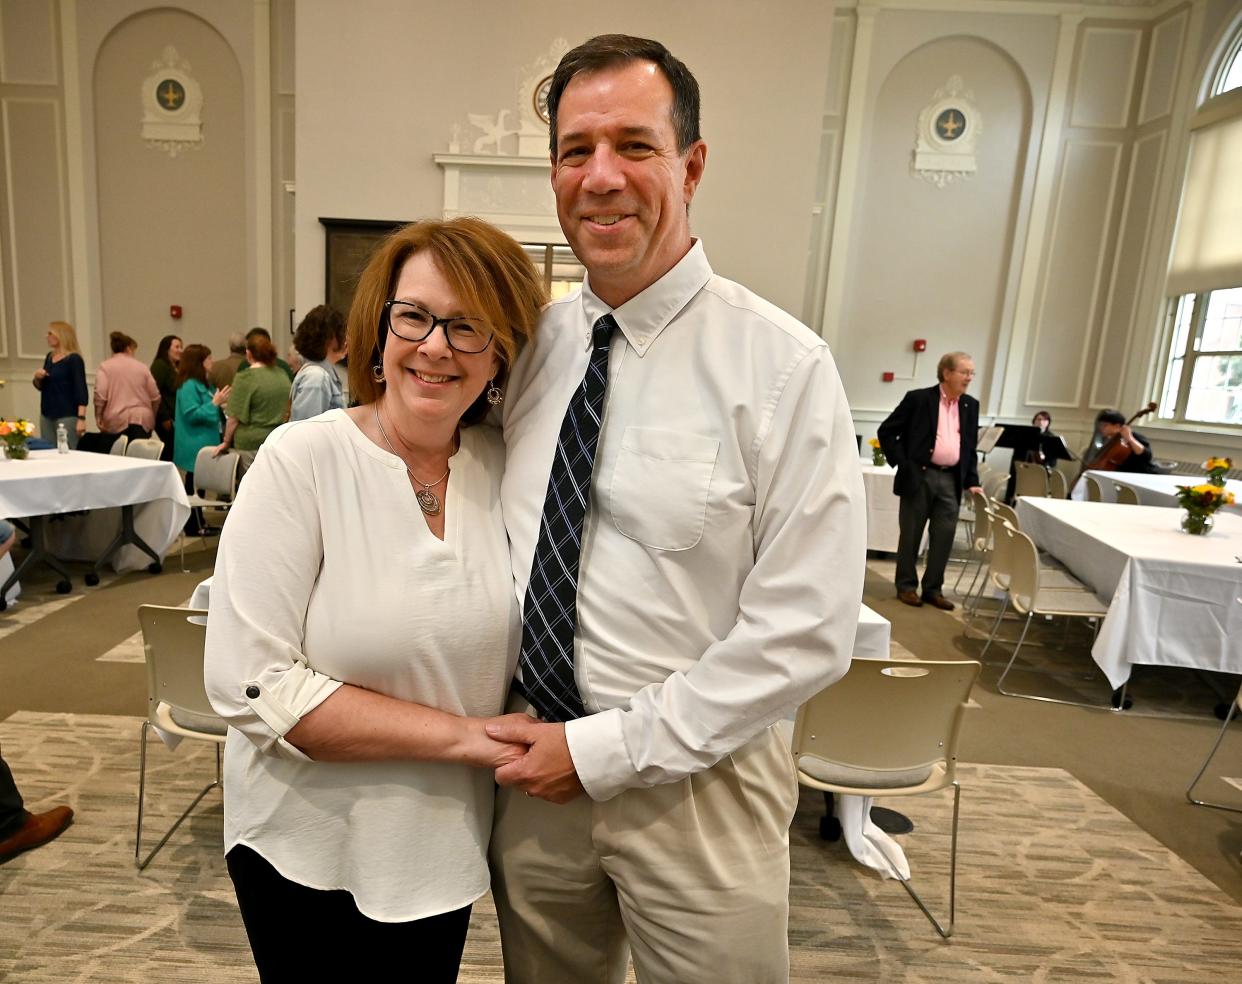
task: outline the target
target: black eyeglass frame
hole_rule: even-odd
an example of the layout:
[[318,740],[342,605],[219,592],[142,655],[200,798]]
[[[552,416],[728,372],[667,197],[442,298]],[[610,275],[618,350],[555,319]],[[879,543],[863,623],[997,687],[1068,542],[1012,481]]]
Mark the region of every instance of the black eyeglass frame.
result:
[[[482,347],[476,350],[464,350],[454,344],[447,328],[451,323],[462,321],[485,326],[485,322],[480,319],[457,316],[442,318],[436,316],[422,305],[407,301],[391,298],[383,303],[383,327],[404,340],[415,343],[425,342],[438,326],[443,326],[445,339],[450,348],[461,354],[474,355],[487,351],[495,337],[495,330],[491,331]],[[396,302],[425,312],[431,319],[431,326],[421,338],[412,338],[397,331],[391,324],[391,308]]]

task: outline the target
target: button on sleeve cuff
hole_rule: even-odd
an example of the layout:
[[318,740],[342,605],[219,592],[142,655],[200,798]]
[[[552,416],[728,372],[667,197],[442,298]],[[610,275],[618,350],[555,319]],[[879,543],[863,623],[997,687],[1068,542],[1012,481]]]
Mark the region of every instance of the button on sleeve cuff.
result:
[[613,709],[565,723],[566,741],[579,779],[588,795],[595,801],[606,801],[628,787],[640,785],[627,750],[622,726],[623,712],[619,709]]

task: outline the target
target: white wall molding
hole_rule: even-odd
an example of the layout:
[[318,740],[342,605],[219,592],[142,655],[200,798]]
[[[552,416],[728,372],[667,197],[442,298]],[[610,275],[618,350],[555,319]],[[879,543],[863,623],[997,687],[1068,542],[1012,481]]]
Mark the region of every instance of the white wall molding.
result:
[[253,0],[253,75],[251,80],[253,164],[252,188],[255,199],[253,218],[254,259],[250,275],[253,279],[250,314],[252,324],[263,325],[272,317],[271,331],[278,340],[283,336],[284,322],[274,311],[273,268],[272,155],[271,13],[269,0]]
[[46,105],[50,107],[54,149],[57,195],[57,213],[54,224],[61,253],[61,309],[67,317],[72,317],[70,286],[71,274],[69,248],[66,238],[67,224],[66,192],[64,168],[64,144],[60,105],[58,97],[4,97],[0,102],[0,124],[3,130],[5,153],[5,189],[8,218],[10,250],[9,261],[13,298],[14,323],[16,330],[16,353],[19,358],[40,359],[44,353],[26,351],[23,345],[22,327],[24,322],[21,310],[22,296],[18,257],[17,198],[13,174],[14,145],[9,108],[17,104]]
[[[1160,163],[1167,134],[1163,129],[1134,141],[1132,147],[1125,189],[1125,195],[1110,278],[1088,405],[1092,407],[1119,406],[1122,402],[1121,386],[1127,375],[1133,353],[1133,332],[1127,330],[1121,355],[1122,364],[1116,389],[1106,397],[1100,391],[1100,371],[1110,344],[1108,329],[1111,325],[1121,264],[1135,198],[1134,182],[1143,146],[1153,141],[1158,141],[1152,191],[1160,187]],[[1120,302],[1127,311],[1121,323],[1134,326],[1139,291],[1136,289]],[[1146,243],[1151,233],[1154,208],[1149,208],[1139,242]],[[1142,265],[1142,257],[1140,253],[1135,274],[1136,288]]]
[[[1124,129],[1128,127],[1143,37],[1140,30],[1132,28],[1087,26],[1082,32],[1075,72],[1075,80],[1069,125],[1073,127],[1107,129]],[[1084,83],[1086,66],[1101,59],[1098,53],[1092,57],[1090,50],[1094,39],[1120,38],[1124,36],[1130,42],[1130,50],[1124,84],[1120,88],[1123,98],[1118,114],[1110,119],[1088,119],[1081,115],[1085,112],[1082,102],[1087,90],[1100,88],[1100,79]]]
[[1014,262],[1021,264],[1008,347],[999,347],[991,378],[1003,380],[998,399],[989,402],[1000,414],[1013,414],[1019,409],[1016,395],[1023,379],[1025,359],[1037,295],[1036,291],[1043,263],[1049,223],[1050,207],[1056,187],[1060,145],[1069,96],[1069,81],[1073,64],[1076,38],[1083,15],[1062,15],[1042,132],[1031,201],[1030,219],[1024,244],[1014,250]]
[[[1148,61],[1144,76],[1137,123],[1141,126],[1170,113],[1179,72],[1188,15],[1183,11],[1157,24],[1152,28],[1148,56]],[[1165,91],[1165,97],[1159,105],[1155,105],[1152,100],[1151,84],[1157,59],[1165,43],[1171,46],[1173,59]],[[1164,39],[1168,32],[1176,30],[1174,38],[1166,43]]]
[[859,177],[864,149],[865,105],[878,7],[867,3],[857,7],[854,44],[842,144],[843,149],[839,166],[835,209],[830,245],[827,257],[828,274],[824,300],[821,333],[831,348],[837,342],[843,318],[848,271],[849,246],[856,203],[859,197]]
[[1141,0],[1130,3],[1109,3],[1103,0],[994,0],[837,0],[834,7],[838,12],[868,6],[883,10],[900,10],[943,13],[991,14],[1087,17],[1093,20],[1108,20],[1147,21],[1158,20],[1174,9],[1186,4],[1189,0],[1161,0],[1155,3],[1146,3]]
[[1052,279],[1051,263],[1053,256],[1050,251],[1043,275],[1039,301],[1034,320],[1031,363],[1028,367],[1027,384],[1024,400],[1027,406],[1070,408],[1082,406],[1086,368],[1096,326],[1105,261],[1108,254],[1109,234],[1111,229],[1124,142],[1120,140],[1070,140],[1063,142],[1063,159],[1051,227],[1046,246],[1051,252],[1057,249],[1065,191],[1073,179],[1070,173],[1071,153],[1079,148],[1102,147],[1112,151],[1111,173],[1103,210],[1105,220],[1099,231],[1099,240],[1095,249],[1096,263],[1082,335],[1072,401],[1060,400],[1033,392],[1035,373],[1031,370],[1037,365],[1047,300]]
[[[47,18],[48,66],[48,74],[23,77],[12,73],[9,60],[5,55],[10,37],[28,47],[32,39],[17,36],[16,29],[4,15],[5,7],[14,8],[17,4],[12,0],[0,0],[0,82],[7,84],[46,86],[56,86],[58,79],[57,53],[55,39],[54,3],[50,0],[40,0]],[[28,0],[20,0],[28,16],[35,5]]]

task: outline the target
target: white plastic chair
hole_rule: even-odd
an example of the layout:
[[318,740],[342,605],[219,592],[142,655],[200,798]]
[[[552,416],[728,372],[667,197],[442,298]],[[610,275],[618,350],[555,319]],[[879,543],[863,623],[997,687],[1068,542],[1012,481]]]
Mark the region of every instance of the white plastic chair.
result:
[[[209,791],[222,785],[221,752],[228,726],[213,710],[205,693],[203,668],[206,610],[143,605],[138,607],[138,618],[143,636],[148,688],[148,714],[141,727],[139,793],[134,859],[139,870],[144,869]],[[153,727],[180,737],[215,743],[215,777],[196,797],[145,858],[141,858],[141,839],[144,814],[148,731]]]
[[[1220,746],[1229,727],[1230,722],[1242,711],[1242,686],[1225,713],[1225,719],[1215,741],[1202,765],[1189,785],[1186,790],[1186,798],[1191,804],[1238,813],[1242,813],[1242,807],[1211,801],[1196,799],[1193,794],[1194,789],[1203,776]],[[1242,605],[1242,596],[1236,600]]]
[[800,784],[834,794],[881,797],[915,795],[954,787],[949,859],[949,912],[947,926],[940,923],[906,879],[902,885],[942,938],[950,938],[954,929],[957,845],[961,789],[956,776],[957,750],[963,714],[980,668],[978,661],[853,660],[844,678],[807,701],[797,712],[791,751]]
[[1064,473],[1058,469],[1053,468],[1047,472],[1048,480],[1049,496],[1058,499],[1068,499],[1068,482]]
[[1140,501],[1136,491],[1133,487],[1117,483],[1113,483],[1118,504],[1133,505],[1139,505]]
[[145,439],[137,439],[129,441],[128,446],[125,451],[125,456],[151,460],[159,460],[163,451],[164,444],[157,436]]
[[[195,460],[194,483],[196,494],[188,496],[188,502],[192,510],[213,509],[227,511],[236,497],[240,459],[236,452],[228,451],[218,457],[213,457],[213,447],[200,448]],[[188,572],[184,560],[185,533],[183,529],[180,539],[180,551],[182,571]],[[227,497],[227,501],[207,498],[205,493],[213,493]],[[207,540],[203,537],[204,546]],[[200,522],[200,530],[204,524]]]
[[1103,501],[1103,496],[1101,487],[1098,481],[1092,476],[1084,474],[1082,479],[1085,484],[1086,496],[1086,501],[1099,502]]
[[127,447],[129,443],[129,439],[127,435],[121,433],[115,440],[109,450],[109,455],[124,456],[126,453]]
[[1014,497],[1023,496],[1047,497],[1049,493],[1048,472],[1042,465],[1028,462],[1015,462],[1016,475]]
[[1008,558],[1010,565],[1009,591],[1006,601],[1024,620],[1023,628],[1005,668],[997,682],[997,691],[1004,695],[1056,703],[1097,708],[1106,706],[1005,690],[1004,683],[1024,643],[1034,616],[1056,616],[1068,618],[1085,618],[1093,623],[1093,637],[1109,609],[1086,586],[1064,573],[1070,583],[1054,587],[1043,578],[1037,547],[1029,536],[1004,522],[1001,533],[1009,540]]

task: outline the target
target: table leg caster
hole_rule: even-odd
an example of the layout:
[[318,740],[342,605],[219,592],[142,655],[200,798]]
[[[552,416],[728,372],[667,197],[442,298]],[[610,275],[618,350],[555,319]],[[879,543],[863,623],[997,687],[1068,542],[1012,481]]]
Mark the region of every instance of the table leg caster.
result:
[[820,818],[819,825],[819,835],[822,840],[833,842],[839,841],[842,834],[841,824],[835,816],[828,815]]
[[99,584],[99,578],[98,574],[94,572],[89,572],[84,577],[84,581],[87,586],[95,586]]
[[162,572],[162,563],[158,562],[154,562],[147,566],[148,573],[155,575]]
[[72,590],[72,586],[69,580],[65,579],[58,582],[55,587],[57,594],[68,594]]

